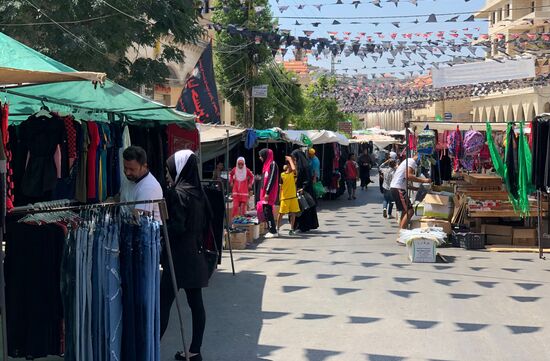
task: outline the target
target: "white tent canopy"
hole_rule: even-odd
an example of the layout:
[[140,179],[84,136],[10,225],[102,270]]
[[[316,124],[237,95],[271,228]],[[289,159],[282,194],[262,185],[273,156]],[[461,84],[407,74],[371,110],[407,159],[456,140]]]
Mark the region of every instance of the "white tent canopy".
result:
[[226,140],[227,136],[227,131],[229,131],[229,137],[232,138],[240,135],[246,131],[246,128],[240,128],[232,126],[219,125],[199,124],[197,122],[197,129],[199,130],[201,143],[213,142],[222,140]]
[[312,144],[316,145],[332,143],[337,143],[341,145],[348,146],[350,143],[349,139],[340,133],[331,131],[323,130],[318,131],[316,130],[288,130],[284,132],[284,134],[287,140],[293,143],[298,144],[304,145],[302,141],[302,135],[306,136],[311,140]]

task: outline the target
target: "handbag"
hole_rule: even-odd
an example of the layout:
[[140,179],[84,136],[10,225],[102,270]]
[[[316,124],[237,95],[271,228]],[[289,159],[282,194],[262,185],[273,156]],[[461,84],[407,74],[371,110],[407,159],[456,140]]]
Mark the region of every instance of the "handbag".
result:
[[304,191],[302,193],[298,194],[298,200],[300,207],[301,212],[303,212],[315,206],[316,204],[315,200],[313,198],[308,192]]
[[300,211],[303,212],[307,210],[311,207],[304,194],[305,193],[301,193],[297,195],[298,201],[300,207]]

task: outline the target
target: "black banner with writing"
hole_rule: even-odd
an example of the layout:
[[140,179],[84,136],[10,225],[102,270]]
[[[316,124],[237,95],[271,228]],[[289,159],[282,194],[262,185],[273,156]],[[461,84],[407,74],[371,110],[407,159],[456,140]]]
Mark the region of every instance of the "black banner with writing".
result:
[[220,110],[216,83],[214,74],[212,45],[210,43],[204,50],[191,75],[187,80],[186,86],[183,90],[177,105],[177,109],[184,112],[197,115],[197,122],[204,123],[220,123]]

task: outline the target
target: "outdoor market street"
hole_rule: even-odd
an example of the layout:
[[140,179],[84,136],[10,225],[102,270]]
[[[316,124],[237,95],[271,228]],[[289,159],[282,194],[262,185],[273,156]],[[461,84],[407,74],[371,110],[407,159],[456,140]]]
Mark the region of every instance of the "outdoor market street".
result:
[[[548,341],[550,322],[547,312],[550,307],[550,262],[539,260],[537,254],[506,253],[502,254],[447,248],[439,250],[452,263],[448,264],[411,264],[406,255],[406,249],[395,242],[396,227],[381,217],[381,197],[377,186],[372,185],[366,193],[358,191],[358,201],[347,201],[345,197],[335,202],[323,202],[319,216],[322,227],[315,233],[264,241],[255,250],[235,251],[237,275],[231,276],[228,252],[221,271],[217,272],[205,294],[208,319],[203,348],[203,359],[210,361],[295,360],[323,361],[350,360],[396,361],[401,360],[520,360],[541,361],[550,359],[550,347]],[[175,350],[181,348],[174,306],[169,330],[162,343],[162,360],[170,361]],[[190,343],[190,323],[187,319],[186,336]],[[182,303],[187,308],[183,291],[179,295]]]

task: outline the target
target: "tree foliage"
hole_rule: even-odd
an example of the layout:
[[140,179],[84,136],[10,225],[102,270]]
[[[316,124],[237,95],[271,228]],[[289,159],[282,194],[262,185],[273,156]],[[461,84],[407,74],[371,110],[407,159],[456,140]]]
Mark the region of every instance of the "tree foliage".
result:
[[[1,31],[12,37],[49,56],[79,70],[99,71],[107,73],[108,77],[135,90],[140,85],[151,85],[164,82],[169,75],[168,62],[181,63],[184,59],[184,52],[177,46],[198,40],[203,31],[199,24],[199,9],[193,0],[165,0],[161,1],[141,0],[55,0],[1,0],[0,5],[0,23],[9,25],[0,26]],[[143,48],[156,48],[155,54],[144,56],[135,55]],[[169,38],[159,45],[159,38]]]
[[319,129],[336,131],[338,123],[346,120],[346,115],[339,110],[337,100],[329,98],[325,95],[331,92],[336,85],[336,80],[330,77],[322,76],[316,82],[309,85],[304,93],[304,111],[302,115],[293,117],[292,121],[297,129]]
[[254,127],[259,129],[274,126],[286,127],[289,119],[293,114],[301,113],[303,109],[303,101],[300,87],[293,81],[292,75],[286,72],[278,65],[274,63],[273,56],[279,45],[275,37],[271,43],[259,42],[252,42],[246,38],[230,33],[229,25],[240,25],[248,29],[267,32],[272,31],[275,25],[270,9],[268,0],[254,0],[253,5],[251,1],[231,0],[225,0],[222,7],[214,11],[213,18],[214,23],[222,24],[216,36],[216,55],[215,68],[219,89],[223,95],[237,111],[238,122],[246,126],[252,126],[249,112],[251,88],[256,85],[268,84],[268,98],[263,99],[255,98]]

